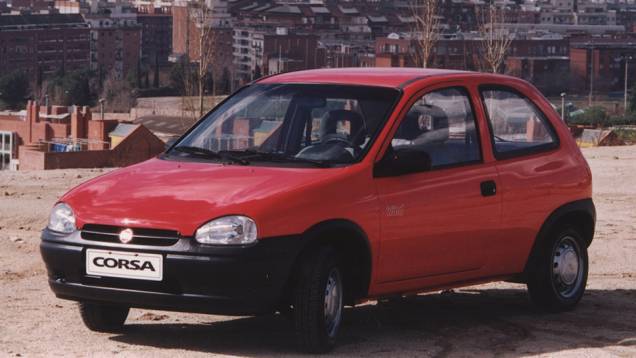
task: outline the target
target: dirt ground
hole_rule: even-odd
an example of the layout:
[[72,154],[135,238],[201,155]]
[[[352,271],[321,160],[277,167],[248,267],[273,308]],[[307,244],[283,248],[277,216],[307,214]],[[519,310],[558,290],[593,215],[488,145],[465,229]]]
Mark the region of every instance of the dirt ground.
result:
[[[382,307],[372,304],[346,310],[340,343],[334,354],[344,356],[564,356],[569,357],[636,356],[636,198],[636,147],[606,147],[583,150],[593,169],[598,221],[595,240],[590,249],[591,267],[587,293],[576,311],[563,314],[542,314],[529,305],[524,285],[501,283],[471,287],[448,293],[422,295],[412,302],[392,307]],[[108,356],[113,355],[158,357],[218,355],[247,356],[292,356],[297,354],[290,339],[292,333],[286,320],[277,316],[232,318],[228,317],[139,310],[132,310],[123,334],[94,334],[83,327],[75,303],[56,299],[50,291],[46,282],[45,270],[38,251],[39,231],[45,225],[49,209],[59,196],[75,185],[99,174],[103,170],[66,170],[42,172],[0,172],[0,356]]]

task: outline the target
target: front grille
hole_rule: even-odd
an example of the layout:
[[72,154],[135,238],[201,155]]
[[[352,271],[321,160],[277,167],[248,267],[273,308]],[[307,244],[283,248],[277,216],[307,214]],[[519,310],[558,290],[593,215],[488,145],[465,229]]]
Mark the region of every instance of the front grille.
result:
[[[174,244],[179,240],[180,236],[178,231],[157,229],[139,228],[130,228],[133,232],[133,238],[128,244],[160,246],[169,246]],[[85,224],[81,231],[81,237],[86,240],[117,243],[120,243],[119,237],[119,233],[126,228],[114,226],[93,224]]]

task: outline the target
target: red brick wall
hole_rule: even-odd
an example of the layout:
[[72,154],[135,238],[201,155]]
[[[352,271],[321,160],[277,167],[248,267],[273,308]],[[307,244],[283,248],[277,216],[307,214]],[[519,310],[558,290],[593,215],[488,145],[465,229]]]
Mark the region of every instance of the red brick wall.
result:
[[[312,35],[296,35],[291,34],[287,35],[264,35],[264,44],[263,55],[265,60],[263,65],[266,67],[269,58],[278,58],[280,53],[281,57],[297,60],[302,62],[302,68],[309,69],[317,67],[317,46],[318,36]],[[269,72],[267,68],[261,69],[266,74]]]
[[172,13],[173,14],[172,21],[172,40],[173,52],[179,54],[185,54],[186,50],[186,40],[188,32],[187,26],[190,26],[190,37],[192,42],[193,35],[192,33],[195,29],[191,22],[188,19],[188,12],[186,6],[172,6]]
[[141,126],[130,134],[112,150],[111,166],[120,167],[131,165],[151,158],[163,152],[165,148],[164,142],[159,139],[146,128]]
[[577,76],[581,78],[586,82],[588,77],[588,49],[570,48],[570,68],[572,75]]
[[77,168],[116,167],[122,167],[134,164],[149,159],[163,152],[165,144],[144,127],[140,127],[129,135],[115,148],[111,150],[94,150],[75,152],[46,152],[37,150],[33,150],[24,146],[20,148],[20,170],[33,170],[54,169]]
[[89,150],[94,150],[109,149],[109,143],[99,143],[95,141],[106,142],[110,141],[108,134],[117,126],[118,122],[117,120],[93,120],[88,122],[88,129],[87,138],[94,142],[89,143]]
[[90,151],[68,152],[46,152],[45,155],[44,165],[42,169],[54,169],[77,168],[93,168],[110,166],[111,163],[109,150],[102,150],[100,151]]
[[44,169],[45,157],[46,153],[41,151],[33,150],[24,146],[19,147],[20,166],[19,170],[37,170]]
[[70,133],[70,129],[68,125],[69,124],[59,123],[48,123],[49,128],[50,126],[51,134],[52,138],[66,138],[68,137]]
[[37,122],[39,123],[34,123],[32,127],[32,142],[34,143],[39,141],[40,140],[47,140],[51,139],[51,137],[52,131],[49,131],[48,123],[44,122]]
[[122,66],[120,75],[125,79],[130,74],[137,69],[137,64],[140,58],[141,40],[141,28],[100,28],[94,30],[97,34],[96,52],[97,58],[95,59],[98,67],[103,74],[107,75],[116,68],[116,64],[120,62]]
[[140,61],[141,51],[141,28],[123,28],[122,50],[123,60],[123,76],[125,78],[131,73],[137,70],[138,62]]

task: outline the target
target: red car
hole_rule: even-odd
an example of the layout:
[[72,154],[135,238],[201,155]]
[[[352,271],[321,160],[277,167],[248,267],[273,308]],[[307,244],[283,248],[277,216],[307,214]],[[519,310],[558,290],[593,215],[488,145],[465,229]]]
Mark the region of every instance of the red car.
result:
[[219,104],[159,157],[93,179],[66,193],[55,206],[42,236],[41,252],[47,267],[50,286],[58,298],[77,300],[84,323],[94,331],[112,331],[122,328],[130,307],[240,315],[279,312],[291,316],[301,349],[321,353],[333,348],[341,323],[343,306],[383,298],[502,280],[526,282],[532,301],[549,312],[573,309],[584,293],[588,270],[587,249],[593,239],[595,219],[590,170],[567,128],[546,99],[532,85],[510,76],[441,70],[403,69],[324,69],[274,75],[249,84]]

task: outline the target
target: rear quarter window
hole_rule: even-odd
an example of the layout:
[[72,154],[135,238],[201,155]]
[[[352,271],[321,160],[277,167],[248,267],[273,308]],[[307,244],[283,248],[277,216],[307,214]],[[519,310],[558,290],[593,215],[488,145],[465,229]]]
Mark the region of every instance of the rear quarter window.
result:
[[559,141],[554,129],[545,115],[532,101],[514,89],[499,87],[482,86],[480,90],[490,128],[493,147],[496,157],[500,159],[521,155],[526,155],[552,149],[558,147]]

